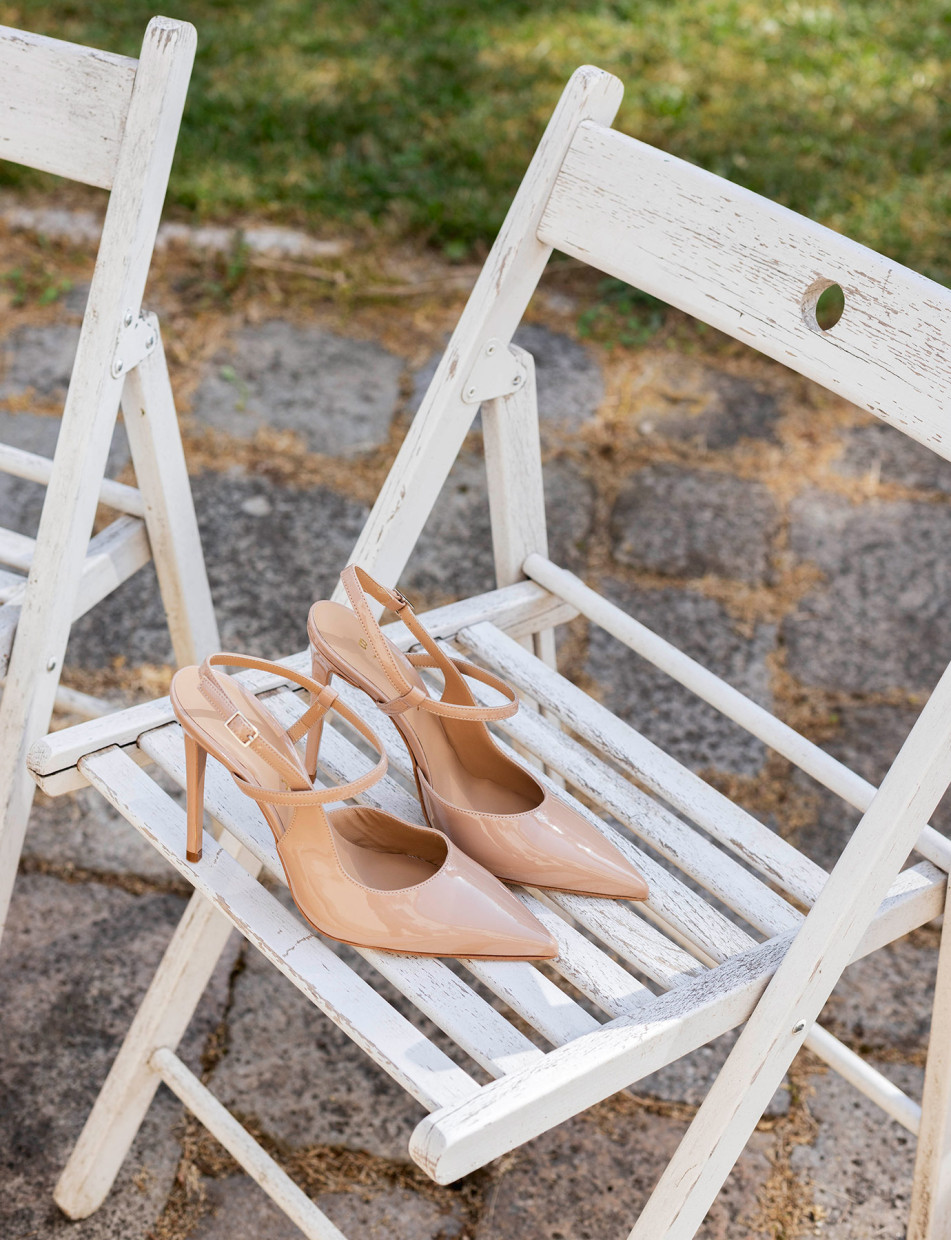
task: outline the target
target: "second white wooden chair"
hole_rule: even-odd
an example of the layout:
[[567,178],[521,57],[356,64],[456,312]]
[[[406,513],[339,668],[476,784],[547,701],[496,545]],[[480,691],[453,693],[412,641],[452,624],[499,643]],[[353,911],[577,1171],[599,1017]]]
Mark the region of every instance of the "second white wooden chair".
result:
[[[36,541],[8,529],[0,534],[0,673],[7,675],[0,706],[0,935],[4,923],[35,787],[25,764],[29,745],[48,730],[71,624],[153,557],[177,661],[188,664],[218,646],[218,636],[158,321],[141,306],[195,53],[196,33],[189,24],[156,17],[148,26],[138,60],[0,26],[0,157],[111,192],[53,460],[0,444],[0,471],[47,485]],[[107,457],[121,401],[137,486],[126,486],[105,478]],[[90,539],[99,503],[121,515]]]
[[[573,802],[624,849],[651,883],[645,907],[565,895],[522,897],[558,938],[554,976],[529,964],[465,962],[465,976],[437,962],[365,950],[365,959],[457,1044],[463,1058],[456,1064],[256,880],[261,870],[282,879],[269,830],[221,768],[209,766],[205,803],[225,830],[220,844],[207,835],[200,863],[185,861],[185,814],[137,763],[147,759],[184,784],[183,744],[166,700],[49,736],[30,755],[35,777],[51,794],[89,782],[195,886],[195,893],[58,1185],[56,1199],[71,1217],[85,1217],[102,1202],[160,1081],[166,1082],[311,1238],[341,1235],[180,1060],[174,1051],[233,925],[428,1111],[411,1138],[410,1155],[440,1184],[452,1181],[739,1025],[746,1027],[633,1230],[632,1240],[688,1240],[695,1232],[799,1048],[806,1043],[919,1139],[909,1238],[947,1240],[950,1235],[951,950],[942,943],[923,1107],[814,1023],[847,964],[935,918],[944,908],[951,844],[926,824],[951,777],[951,671],[945,674],[878,790],[548,559],[533,364],[509,343],[554,246],[662,298],[848,397],[945,456],[950,455],[951,293],[812,222],[612,129],[622,85],[597,69],[581,69],[562,97],[356,549],[356,559],[386,583],[396,583],[481,402],[498,588],[422,617],[431,632],[510,681],[542,705],[498,724],[505,741],[528,751],[624,831]],[[551,629],[581,613],[692,690],[864,814],[831,875],[559,674],[553,667]],[[333,781],[349,780],[366,762],[343,734],[326,727],[321,763]],[[307,707],[291,688],[257,674],[245,678],[287,723]],[[390,779],[368,791],[367,801],[419,820],[406,786]],[[846,314],[825,333],[814,318],[817,297],[832,282],[845,290]],[[409,777],[406,754],[396,745],[389,755],[395,772]],[[502,1011],[484,1001],[467,976],[498,995]],[[306,671],[305,653],[287,662]]]

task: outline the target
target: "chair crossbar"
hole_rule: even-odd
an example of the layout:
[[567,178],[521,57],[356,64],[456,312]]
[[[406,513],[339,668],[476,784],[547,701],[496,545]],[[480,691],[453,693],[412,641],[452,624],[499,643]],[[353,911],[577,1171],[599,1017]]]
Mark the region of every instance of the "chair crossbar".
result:
[[0,603],[6,602],[9,597],[23,584],[24,578],[22,574],[0,569]]
[[136,72],[137,60],[6,27],[0,26],[0,79],[4,80],[6,100],[0,119],[0,158],[109,190],[114,181],[122,136]]
[[[533,579],[576,608],[583,615],[740,726],[862,813],[870,806],[876,787],[678,648],[583,583],[578,577],[534,553],[525,559],[524,571]],[[929,826],[921,835],[917,850],[939,867],[951,871],[951,842]]]
[[[578,125],[536,232],[539,240],[650,293],[753,347],[894,425],[944,458],[951,459],[949,404],[951,397],[951,293],[942,286],[804,217],[709,172],[590,120]],[[844,290],[847,311],[832,332],[822,332],[815,319],[815,304],[822,290],[835,282]]]
[[309,1240],[347,1240],[332,1222],[290,1178],[276,1162],[170,1049],[163,1047],[152,1053],[150,1064],[167,1086],[201,1122]]
[[36,544],[34,539],[22,534],[4,527],[0,527],[0,563],[23,573],[28,573],[32,564]]
[[[78,594],[73,609],[73,619],[83,615],[142,567],[152,558],[145,523],[139,518],[121,516],[90,540],[83,565]],[[25,579],[16,588],[10,591],[0,610],[0,675],[5,675],[18,625],[21,605],[26,596],[27,584]],[[14,532],[0,529],[0,544]],[[23,537],[15,534],[14,539]]]
[[[52,459],[5,444],[0,444],[0,472],[42,484],[49,482],[53,464]],[[145,515],[144,501],[138,489],[109,479],[103,479],[100,485],[100,502],[113,509],[132,516],[141,517]]]

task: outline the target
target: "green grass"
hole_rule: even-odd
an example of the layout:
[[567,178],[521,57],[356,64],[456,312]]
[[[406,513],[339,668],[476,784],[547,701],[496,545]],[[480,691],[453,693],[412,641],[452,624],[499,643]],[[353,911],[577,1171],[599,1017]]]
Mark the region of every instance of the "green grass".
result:
[[[492,237],[565,79],[580,62],[594,63],[618,74],[627,85],[618,127],[787,204],[950,284],[951,94],[951,0],[851,0],[810,4],[731,0],[621,0],[602,4],[555,0],[172,0],[167,11],[196,23],[200,45],[170,196],[176,206],[206,219],[253,211],[331,231],[343,221],[424,239],[461,258]],[[34,0],[13,6],[0,0],[0,21],[133,54],[156,0]]]

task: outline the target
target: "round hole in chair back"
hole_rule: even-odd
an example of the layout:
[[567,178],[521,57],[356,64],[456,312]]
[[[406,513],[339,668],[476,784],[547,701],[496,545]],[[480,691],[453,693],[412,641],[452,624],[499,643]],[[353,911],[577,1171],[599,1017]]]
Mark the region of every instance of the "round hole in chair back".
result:
[[842,289],[838,284],[834,283],[827,286],[819,295],[815,302],[814,314],[817,325],[823,331],[828,331],[838,323],[844,311],[845,305],[845,297]]

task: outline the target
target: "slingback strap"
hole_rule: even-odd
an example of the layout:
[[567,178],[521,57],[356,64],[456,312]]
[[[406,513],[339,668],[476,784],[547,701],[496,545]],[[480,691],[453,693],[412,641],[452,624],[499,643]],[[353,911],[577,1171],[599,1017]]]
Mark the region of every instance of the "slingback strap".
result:
[[[407,694],[378,705],[382,713],[392,716],[416,706],[436,715],[451,718],[482,721],[503,719],[513,715],[520,709],[517,694],[505,681],[484,669],[468,662],[443,655],[443,659],[448,659],[459,673],[488,685],[508,698],[507,702],[494,707],[470,706],[445,702],[431,697],[418,686],[413,686]],[[441,662],[426,654],[411,654],[407,656],[412,666],[444,669]]]
[[[411,605],[399,590],[382,585],[356,564],[350,564],[341,574],[341,580],[351,605],[373,650],[397,693],[394,697],[377,705],[387,715],[396,715],[415,707],[442,717],[484,721],[506,718],[517,712],[519,703],[516,693],[506,682],[479,667],[451,658],[440,648],[418,620]],[[493,707],[457,704],[434,698],[406,679],[366,601],[367,594],[395,614],[425,649],[428,653],[405,656],[413,666],[435,668],[443,672],[447,679],[468,693],[462,674],[467,675],[498,690],[509,700],[506,704]]]
[[220,686],[211,671],[214,666],[234,666],[272,673],[307,689],[314,699],[310,708],[284,733],[293,744],[303,736],[332,708],[362,735],[380,755],[375,767],[356,780],[331,788],[281,791],[262,788],[252,784],[232,770],[232,775],[240,790],[256,801],[273,804],[318,804],[355,797],[377,782],[386,772],[388,761],[379,738],[360,717],[338,700],[338,694],[334,689],[281,664],[245,655],[224,652],[208,656],[199,668],[199,690],[238,741],[264,760],[290,785],[299,784],[304,777],[302,769],[292,763],[262,736],[256,726],[244,716]]

